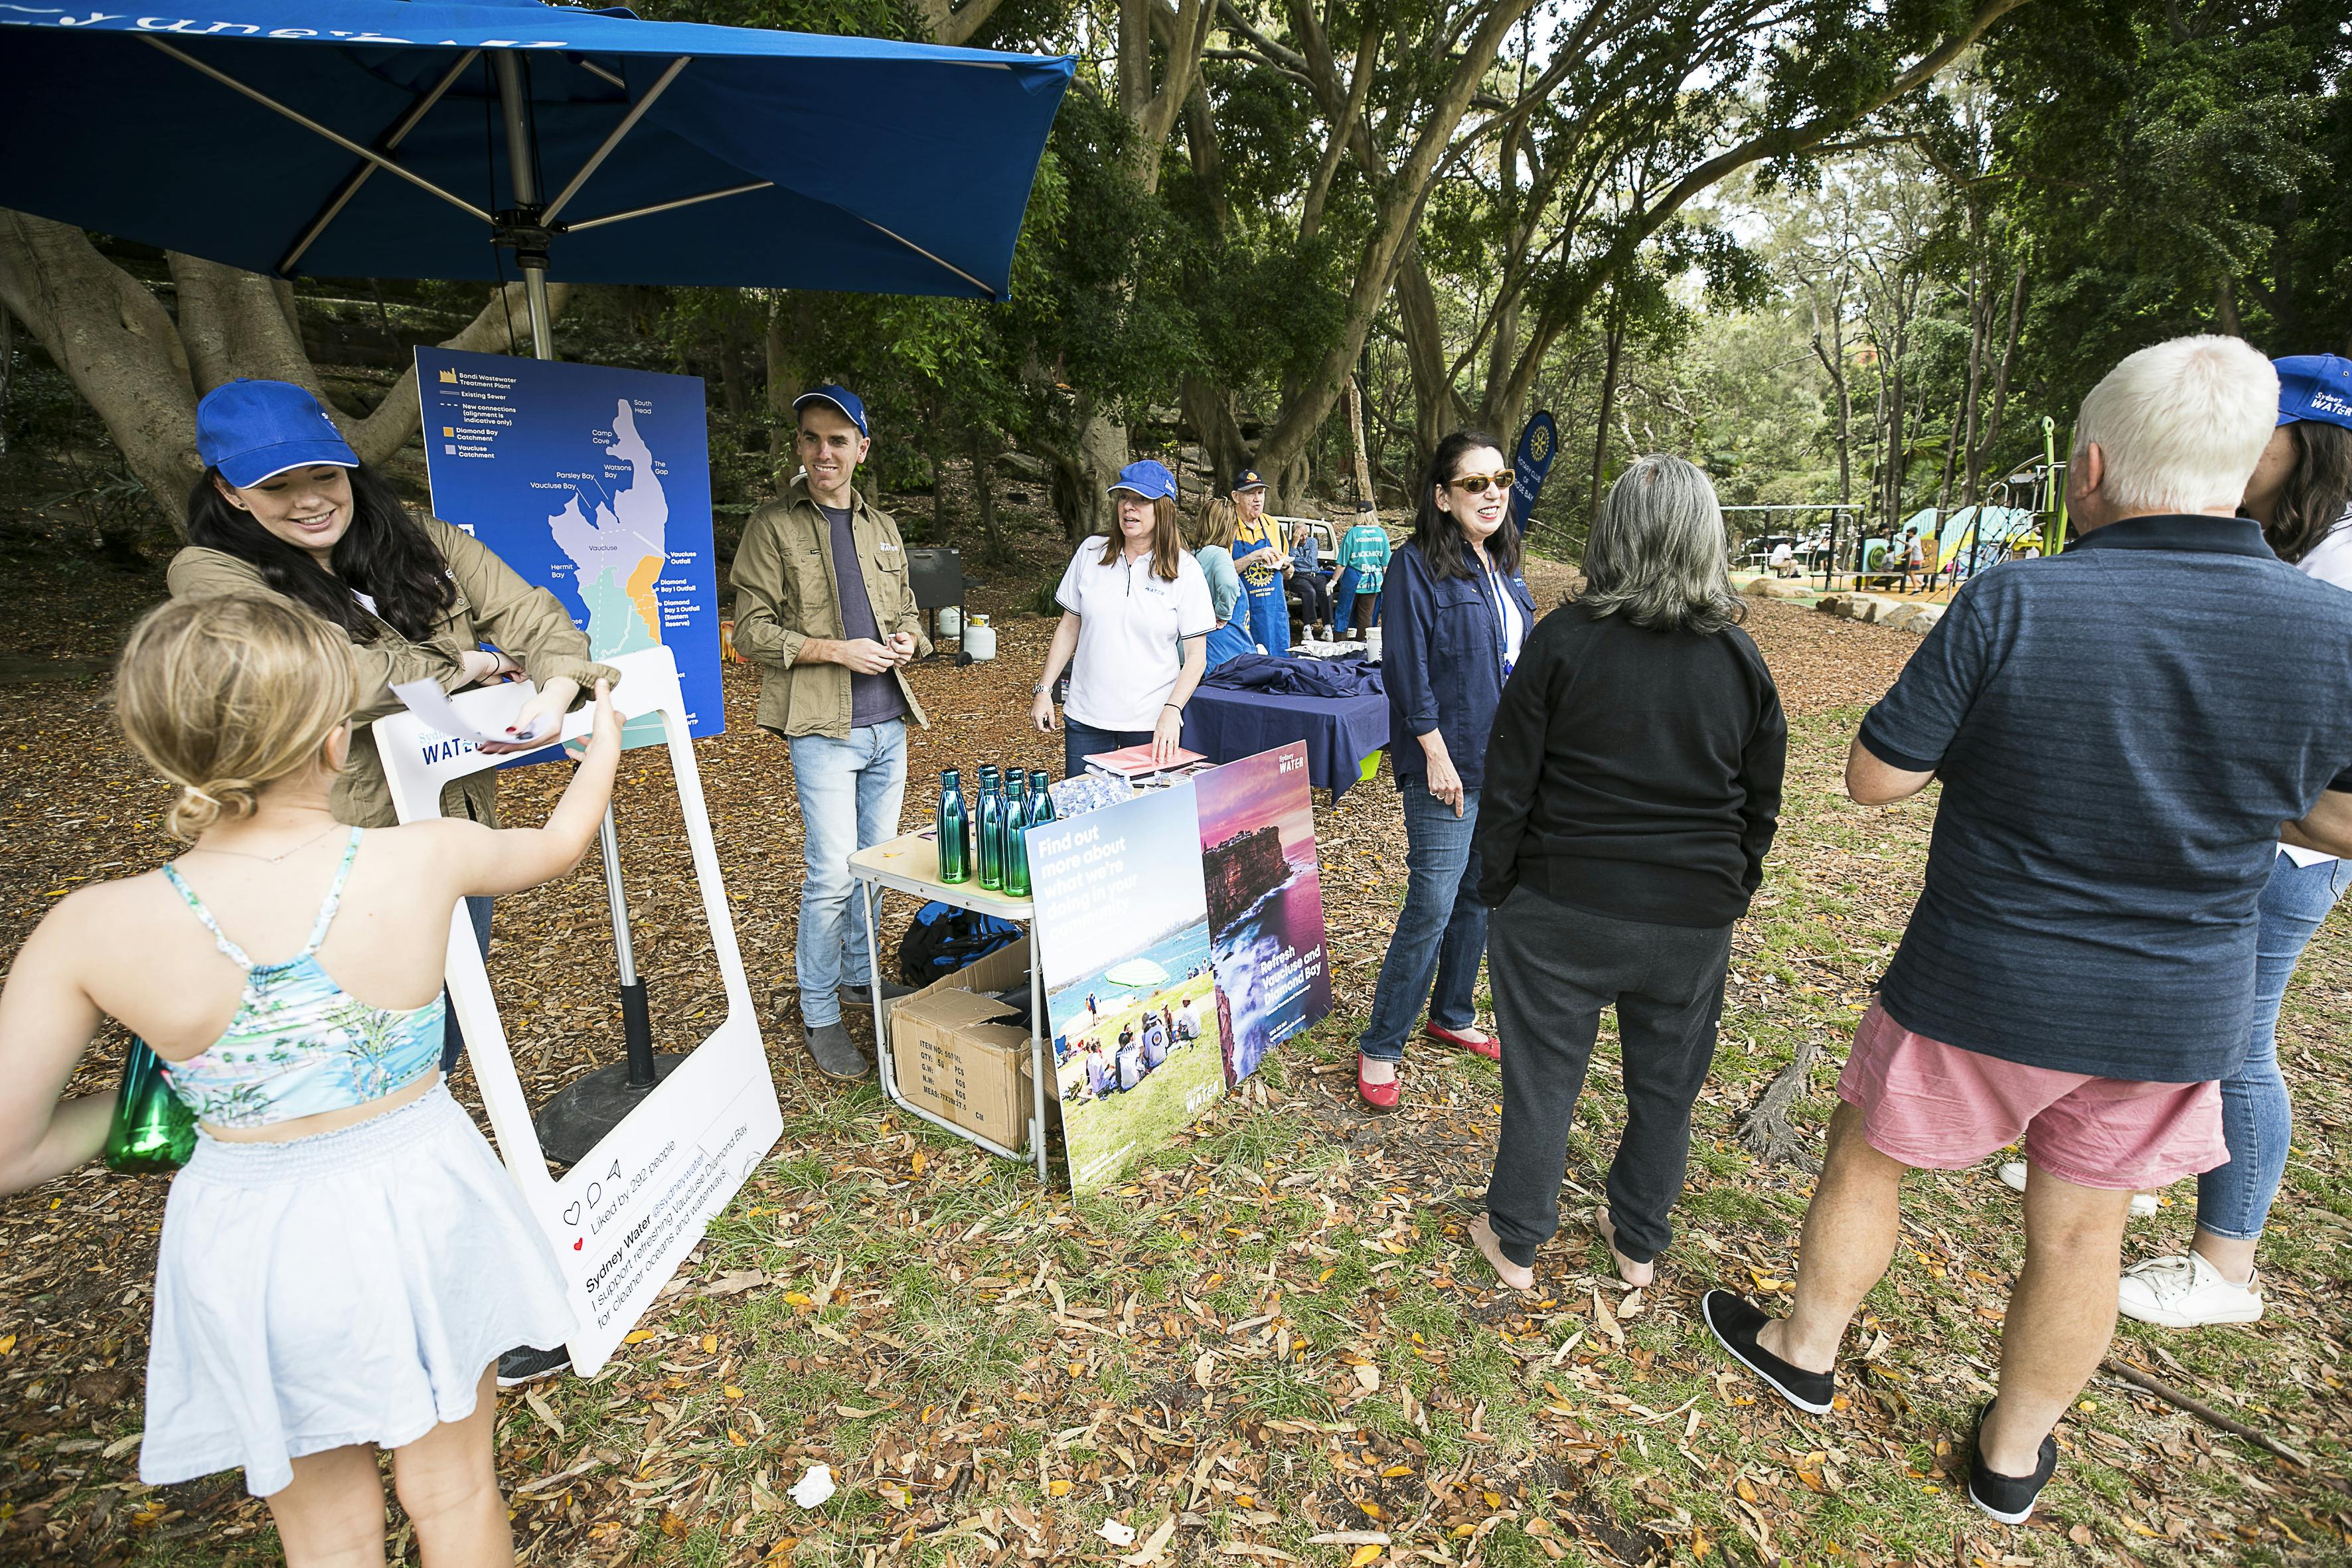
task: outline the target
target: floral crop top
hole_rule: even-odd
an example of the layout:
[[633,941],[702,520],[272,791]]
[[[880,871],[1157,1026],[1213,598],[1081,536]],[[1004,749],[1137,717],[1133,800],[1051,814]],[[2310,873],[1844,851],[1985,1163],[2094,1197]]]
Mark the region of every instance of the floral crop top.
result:
[[355,826],[304,950],[283,963],[258,965],[226,935],[174,866],[165,866],[163,874],[199,921],[213,933],[219,951],[247,973],[240,1006],[225,1032],[210,1047],[185,1060],[163,1064],[171,1089],[204,1122],[228,1128],[254,1128],[365,1103],[394,1092],[440,1065],[446,1005],[440,996],[414,1010],[371,1007],[348,995],[325,970],[316,955],[333,920],[363,832]]

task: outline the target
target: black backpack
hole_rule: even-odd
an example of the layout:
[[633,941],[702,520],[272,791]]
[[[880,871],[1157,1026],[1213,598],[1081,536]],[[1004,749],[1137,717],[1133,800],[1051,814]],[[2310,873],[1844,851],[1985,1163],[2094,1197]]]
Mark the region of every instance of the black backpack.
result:
[[1022,928],[1015,922],[935,901],[924,904],[915,914],[898,951],[901,982],[920,989],[1020,939]]

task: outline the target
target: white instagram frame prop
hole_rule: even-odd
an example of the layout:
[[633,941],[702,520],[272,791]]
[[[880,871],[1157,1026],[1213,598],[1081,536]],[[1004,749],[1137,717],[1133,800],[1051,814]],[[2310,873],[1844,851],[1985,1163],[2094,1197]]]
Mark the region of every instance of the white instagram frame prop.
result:
[[[576,1314],[569,1348],[576,1373],[594,1376],[709,1226],[782,1135],[781,1110],[731,921],[691,745],[674,654],[666,645],[606,660],[624,675],[611,700],[624,720],[653,712],[662,718],[701,900],[723,982],[726,1008],[723,1019],[635,1110],[561,1178],[551,1178],[472,927],[462,902],[453,913],[446,979],[502,1159],[560,1259]],[[436,817],[447,783],[503,763],[402,712],[377,720],[373,727],[400,822]],[[535,691],[528,681],[457,694],[454,703],[478,733],[498,733]],[[560,736],[568,741],[588,733],[593,711],[584,706],[568,716]]]

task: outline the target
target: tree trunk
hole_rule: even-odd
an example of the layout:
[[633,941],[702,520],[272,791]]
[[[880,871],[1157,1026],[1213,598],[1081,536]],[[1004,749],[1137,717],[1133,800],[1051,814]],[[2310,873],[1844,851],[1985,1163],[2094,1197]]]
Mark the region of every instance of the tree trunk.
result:
[[997,520],[993,493],[993,466],[996,443],[992,433],[983,426],[975,426],[970,436],[971,471],[978,520],[983,538],[985,555],[992,561],[1002,557],[1004,552]]
[[1588,531],[1597,518],[1604,476],[1609,422],[1614,401],[1617,375],[1623,334],[1622,316],[1613,308],[1607,331],[1605,355],[1596,429],[1596,438],[1586,518]]
[[1970,505],[1980,501],[1984,461],[1999,445],[2012,366],[2020,340],[2022,307],[2028,279],[2027,264],[2021,262],[2016,269],[2011,293],[2004,351],[1996,368],[1990,413],[1980,442],[1970,448],[1965,500]]
[[[769,451],[782,468],[788,467],[796,442],[797,420],[793,403],[809,383],[802,353],[813,330],[813,307],[803,291],[776,290],[770,295],[763,342],[767,381],[766,403],[771,424]],[[787,476],[779,473],[780,487]]]
[[1209,377],[1187,374],[1180,384],[1180,398],[1185,421],[1197,435],[1212,468],[1211,492],[1219,494],[1238,470],[1249,464],[1250,448],[1238,422],[1234,392]]
[[738,340],[729,327],[723,325],[719,334],[717,348],[720,369],[723,401],[730,422],[739,427],[749,413],[747,374]]
[[[169,257],[183,318],[177,324],[149,289],[101,257],[80,229],[0,208],[0,305],[15,314],[98,415],[130,468],[175,528],[184,525],[187,496],[203,470],[194,450],[194,407],[200,393],[241,374],[282,379],[320,391],[285,289],[257,275],[178,255]],[[383,464],[416,434],[421,417],[412,364],[384,398],[364,419],[349,417],[321,397],[362,462]],[[442,347],[492,352],[505,336],[503,323],[521,310],[519,284],[513,284]],[[551,309],[561,310],[569,291],[551,287]]]
[[1360,387],[1351,375],[1347,393],[1347,406],[1352,444],[1357,502],[1376,504],[1366,443]]
[[1400,261],[1393,296],[1414,400],[1414,467],[1423,467],[1448,429],[1466,422],[1466,413],[1450,381],[1435,289],[1414,247]]

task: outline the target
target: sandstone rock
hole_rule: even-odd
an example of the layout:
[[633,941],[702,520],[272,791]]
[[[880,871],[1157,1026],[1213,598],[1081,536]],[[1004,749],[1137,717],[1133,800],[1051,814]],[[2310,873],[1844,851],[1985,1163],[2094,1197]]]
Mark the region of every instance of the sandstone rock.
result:
[[1913,613],[1900,621],[1900,629],[1923,637],[1944,617],[1947,606],[1943,605],[1929,604],[1911,606]]
[[1795,600],[1811,597],[1812,591],[1801,581],[1760,577],[1748,584],[1742,592],[1749,596],[1778,600]]

